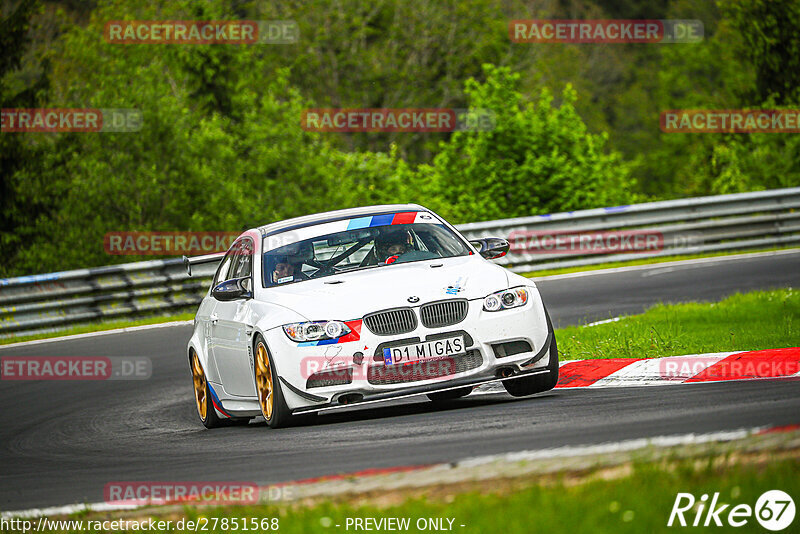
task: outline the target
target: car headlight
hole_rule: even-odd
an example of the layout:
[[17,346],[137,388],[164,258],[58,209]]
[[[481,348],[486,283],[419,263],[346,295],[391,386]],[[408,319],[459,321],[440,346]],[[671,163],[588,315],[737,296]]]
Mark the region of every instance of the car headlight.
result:
[[486,311],[496,311],[523,306],[527,303],[529,297],[529,293],[527,289],[522,287],[518,287],[493,293],[485,297],[483,308]]
[[350,329],[344,322],[338,321],[315,321],[311,322],[294,323],[283,326],[283,330],[290,339],[296,342],[304,342],[339,338],[350,333]]

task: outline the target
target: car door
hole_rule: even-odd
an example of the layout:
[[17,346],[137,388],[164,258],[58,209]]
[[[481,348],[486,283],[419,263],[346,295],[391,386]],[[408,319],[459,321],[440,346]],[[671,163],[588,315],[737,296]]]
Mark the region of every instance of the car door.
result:
[[[207,364],[206,374],[215,377],[219,376],[216,365],[214,353],[215,348],[211,330],[212,322],[212,317],[217,318],[214,314],[215,307],[218,302],[209,292],[202,300],[195,318],[195,329],[200,336],[204,354],[208,357],[206,364]],[[211,290],[215,287],[226,280],[234,255],[232,251],[227,253],[220,262],[217,268],[211,284]]]
[[[249,341],[252,330],[250,305],[253,299],[242,298],[231,301],[221,301],[214,299],[214,309],[210,318],[211,343],[213,355],[225,391],[230,395],[243,396],[255,396],[256,392],[249,362]],[[250,287],[253,288],[253,258],[254,244],[252,238],[244,237],[235,243],[229,252],[231,259],[229,267],[224,275],[224,280],[220,279],[218,283],[229,280],[250,277]]]

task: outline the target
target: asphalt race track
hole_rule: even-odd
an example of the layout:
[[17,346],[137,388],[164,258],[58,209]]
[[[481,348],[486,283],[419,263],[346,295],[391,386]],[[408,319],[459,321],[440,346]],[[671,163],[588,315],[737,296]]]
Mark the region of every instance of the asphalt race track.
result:
[[[104,484],[115,481],[148,480],[248,481],[265,484],[372,468],[445,462],[477,455],[596,443],[662,435],[707,432],[761,426],[800,423],[800,381],[735,382],[642,388],[558,390],[529,399],[514,399],[504,394],[469,397],[438,406],[419,398],[356,411],[352,409],[319,416],[314,424],[272,431],[259,419],[247,426],[206,431],[197,419],[184,352],[191,326],[176,326],[0,349],[0,356],[149,356],[153,362],[153,378],[144,381],[34,382],[0,381],[0,400],[4,409],[0,431],[0,511],[102,501]],[[556,326],[582,323],[640,311],[657,301],[716,300],[734,292],[777,287],[800,287],[800,252],[672,266],[657,265],[637,270],[538,282]]]

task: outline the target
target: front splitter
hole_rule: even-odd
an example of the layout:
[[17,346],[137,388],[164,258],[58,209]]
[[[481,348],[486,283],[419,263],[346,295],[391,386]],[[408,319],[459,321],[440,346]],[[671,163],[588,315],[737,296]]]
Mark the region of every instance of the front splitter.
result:
[[395,391],[370,395],[360,401],[346,404],[328,403],[322,405],[300,408],[292,410],[292,415],[308,414],[367,405],[407,398],[437,392],[447,391],[469,386],[473,387],[497,382],[550,373],[546,368],[516,374],[507,378],[497,377],[478,379],[470,378],[450,381],[444,386],[433,384],[404,389],[400,391]]

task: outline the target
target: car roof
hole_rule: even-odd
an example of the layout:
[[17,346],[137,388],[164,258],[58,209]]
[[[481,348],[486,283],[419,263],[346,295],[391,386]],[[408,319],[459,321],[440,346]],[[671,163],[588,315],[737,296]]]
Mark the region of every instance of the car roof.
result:
[[406,211],[431,211],[426,208],[417,204],[391,204],[389,205],[377,205],[331,211],[327,212],[297,217],[264,225],[257,228],[257,231],[263,236],[272,235],[290,229],[294,229],[321,223],[371,215],[376,215]]

